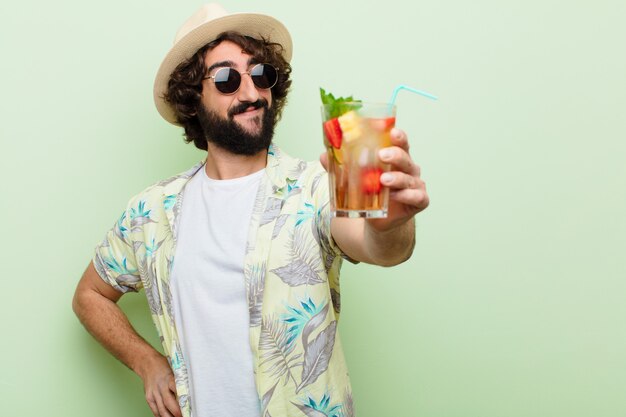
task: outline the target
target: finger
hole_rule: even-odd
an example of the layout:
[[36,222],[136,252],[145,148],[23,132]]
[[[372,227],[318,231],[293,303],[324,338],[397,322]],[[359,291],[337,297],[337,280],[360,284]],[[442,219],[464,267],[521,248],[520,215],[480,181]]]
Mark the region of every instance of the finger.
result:
[[390,133],[391,141],[392,145],[398,146],[408,152],[409,150],[409,146],[408,137],[404,131],[398,128],[394,127]]
[[182,417],[182,413],[176,397],[172,392],[168,390],[167,392],[163,394],[163,402],[168,412],[175,417]]
[[425,189],[404,189],[398,190],[391,191],[389,196],[390,200],[392,200],[408,206],[414,207],[418,212],[423,210],[427,208],[430,202],[429,197]]
[[159,393],[159,394],[155,395],[155,397],[159,414],[158,413],[159,417],[173,417],[171,413],[168,410],[162,398]]
[[159,417],[159,414],[157,405],[154,399],[150,398],[146,398],[146,400],[148,404],[151,411],[155,417]]
[[379,151],[379,157],[382,162],[390,164],[398,170],[414,176],[420,177],[420,167],[414,163],[407,151],[398,146],[393,146],[391,147],[384,148]]
[[392,189],[421,189],[425,188],[425,184],[419,177],[415,177],[402,172],[396,171],[392,171],[390,172],[386,172],[382,174],[380,180],[382,184]]
[[164,401],[166,406],[171,413],[176,417],[182,417],[182,412],[180,408],[179,404],[177,400],[177,395],[175,379],[173,375],[170,375],[168,382],[168,387],[169,391],[165,391],[163,394]]
[[320,155],[320,162],[325,170],[328,171],[328,154],[325,152]]

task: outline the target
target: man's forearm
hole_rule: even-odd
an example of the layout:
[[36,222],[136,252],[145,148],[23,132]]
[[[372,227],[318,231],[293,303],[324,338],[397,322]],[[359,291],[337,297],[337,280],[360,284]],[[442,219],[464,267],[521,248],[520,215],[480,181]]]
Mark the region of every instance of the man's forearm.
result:
[[84,327],[113,355],[142,378],[146,370],[155,361],[163,360],[163,356],[141,337],[134,329],[123,312],[116,303],[92,291],[85,291],[76,294],[73,303],[73,309]]
[[409,259],[413,251],[415,244],[415,222],[413,217],[410,220],[392,229],[384,231],[379,231],[372,227],[366,221],[364,227],[365,249],[373,264],[384,266],[393,266],[403,262]]

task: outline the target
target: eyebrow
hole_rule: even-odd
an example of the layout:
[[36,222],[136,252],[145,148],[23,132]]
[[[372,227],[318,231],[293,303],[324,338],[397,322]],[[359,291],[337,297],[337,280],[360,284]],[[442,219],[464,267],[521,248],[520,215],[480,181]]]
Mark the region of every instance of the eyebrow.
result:
[[[207,72],[210,73],[213,69],[217,68],[224,67],[234,68],[236,65],[233,61],[227,60],[223,61],[217,62],[208,67]],[[247,66],[258,63],[257,59],[253,57],[250,57],[247,62]]]

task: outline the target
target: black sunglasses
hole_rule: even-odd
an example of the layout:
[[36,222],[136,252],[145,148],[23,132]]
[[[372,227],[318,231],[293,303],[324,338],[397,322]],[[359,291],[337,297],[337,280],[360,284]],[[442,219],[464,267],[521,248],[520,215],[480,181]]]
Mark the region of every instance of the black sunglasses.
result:
[[214,75],[203,78],[213,80],[218,91],[224,94],[233,94],[240,88],[241,82],[241,78],[243,74],[249,74],[255,86],[260,89],[270,89],[276,85],[278,78],[278,71],[273,65],[260,63],[255,65],[247,72],[241,73],[233,68],[227,67],[219,68]]

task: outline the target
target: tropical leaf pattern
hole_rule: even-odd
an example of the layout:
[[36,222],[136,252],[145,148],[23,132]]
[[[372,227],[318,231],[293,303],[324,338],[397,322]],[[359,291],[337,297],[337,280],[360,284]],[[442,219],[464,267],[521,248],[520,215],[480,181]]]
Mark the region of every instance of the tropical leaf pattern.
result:
[[163,283],[162,288],[162,307],[165,306],[167,313],[167,315],[165,315],[165,319],[170,321],[170,324],[173,325],[174,321],[174,316],[172,300],[172,294],[171,289],[169,285],[164,285]]
[[296,389],[296,393],[315,382],[320,375],[327,370],[331,357],[334,345],[337,321],[333,321],[330,325],[321,332],[309,343],[305,347],[304,360],[301,381]]
[[309,340],[312,333],[323,324],[327,316],[328,308],[328,303],[322,309],[313,316],[311,318],[303,327],[301,335],[302,335],[302,344],[306,353],[309,345]]
[[269,198],[262,216],[260,224],[262,226],[267,224],[271,222],[280,215],[282,207],[284,203],[284,199],[274,198]]
[[308,417],[327,417],[327,415],[322,412],[311,407],[307,405],[297,404],[298,403],[293,403],[302,413]]
[[141,226],[146,224],[156,222],[150,217],[151,209],[147,209],[145,205],[145,201],[140,200],[136,208],[131,208],[130,214],[131,224],[131,230],[136,231],[140,230]]
[[293,178],[297,179],[300,178],[302,173],[306,170],[308,165],[307,162],[303,161],[299,161],[296,166],[287,171],[287,175],[289,179],[293,179]]
[[163,202],[163,206],[165,210],[169,210],[173,208],[176,203],[177,199],[175,194],[170,195],[166,196]]
[[324,173],[321,172],[315,176],[312,182],[310,190],[310,196],[313,197],[322,178],[325,177]]
[[250,326],[255,327],[261,325],[261,317],[263,298],[265,279],[266,265],[264,262],[257,265],[250,266],[246,269],[245,276],[248,298],[248,303],[250,318]]
[[262,321],[259,347],[261,351],[260,360],[260,367],[267,366],[265,372],[278,379],[284,376],[285,385],[290,379],[296,381],[291,370],[299,364],[296,361],[300,358],[301,354],[292,355],[296,345],[293,341],[289,342],[287,326],[271,316]]
[[288,178],[286,179],[287,187],[286,191],[287,195],[286,198],[290,198],[301,193],[302,189],[301,184],[295,179]]
[[94,265],[97,271],[113,271],[116,275],[116,279],[113,286],[122,292],[133,291],[138,291],[141,287],[141,278],[137,269],[128,265],[128,258],[122,255],[121,259],[113,253],[113,248],[108,239],[106,239],[107,243],[102,248],[106,247],[108,256],[100,254],[94,258]]
[[272,236],[272,240],[276,239],[280,234],[281,231],[283,227],[291,216],[288,214],[282,214],[277,217]]
[[276,382],[263,396],[261,399],[261,414],[265,416],[270,414],[267,412],[267,408],[271,399],[278,382]]
[[157,276],[154,261],[148,256],[144,256],[140,264],[140,269],[142,270],[142,274],[146,277],[146,284],[144,287],[148,303],[152,314],[161,315],[163,310],[163,304],[161,298],[159,285],[161,285]]
[[135,252],[137,252],[142,246],[146,246],[145,245],[143,242],[139,241],[133,241],[131,246],[132,246]]
[[303,414],[309,417],[347,417],[343,411],[343,404],[339,403],[333,403],[330,394],[325,393],[320,400],[316,401],[314,397],[308,396],[302,401],[299,403],[294,403]]
[[308,220],[312,220],[314,218],[315,214],[315,210],[314,205],[308,202],[304,202],[304,207],[303,209],[298,211],[297,213],[296,222],[296,226],[298,226],[302,223]]
[[323,279],[319,275],[319,271],[317,270],[304,260],[300,258],[294,258],[290,263],[281,267],[270,270],[277,275],[287,284],[291,286],[310,285],[322,283]]
[[[309,163],[289,157],[272,144],[269,150],[266,170],[255,199],[243,269],[250,316],[250,339],[258,397],[263,417],[295,416],[299,415],[343,417],[353,416],[351,390],[345,360],[337,337],[337,323],[340,303],[339,272],[343,255],[330,236],[327,175],[319,163]],[[200,163],[186,172],[155,184],[133,198],[97,248],[93,260],[97,272],[110,285],[123,292],[143,289],[165,353],[174,373],[178,398],[184,417],[190,417],[192,401],[187,366],[181,348],[173,317],[172,296],[169,283],[176,246],[177,226],[185,194],[185,185],[204,164]],[[341,404],[330,397],[335,393],[344,393]]]
[[[288,324],[289,341],[301,336],[306,326],[308,326],[307,336],[302,340],[308,341],[308,335],[312,331],[311,326],[318,327],[320,324],[320,313],[324,312],[321,317],[321,321],[325,320],[328,305],[318,305],[317,307],[310,297],[305,301],[300,301],[299,306],[287,306],[288,313],[283,314],[281,318],[283,322]],[[315,316],[316,320],[312,320]]]
[[325,282],[322,263],[320,259],[320,250],[314,241],[310,239],[305,229],[296,227],[292,235],[291,242],[287,241],[285,250],[291,258],[287,264],[271,270],[275,274],[281,278],[287,284],[293,287],[303,285],[312,285]]
[[109,249],[109,257],[104,259],[107,267],[120,275],[135,275],[137,270],[128,266],[128,259],[125,257],[122,258],[121,262],[118,261],[112,253]]
[[123,242],[127,242],[128,234],[129,230],[128,229],[124,224],[124,220],[126,219],[126,211],[124,211],[118,220],[116,224],[117,227],[115,228],[114,229],[116,236],[120,238]]
[[162,240],[157,243],[155,242],[155,238],[152,238],[151,242],[149,243],[143,243],[145,247],[145,257],[149,258],[153,257],[156,252],[161,246],[163,243],[165,239]]

